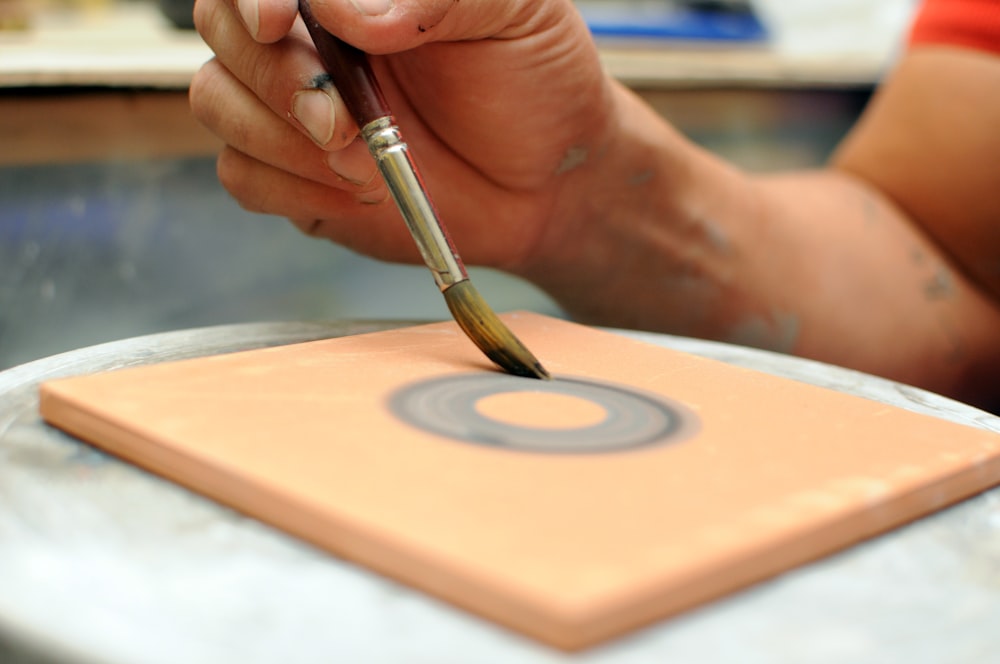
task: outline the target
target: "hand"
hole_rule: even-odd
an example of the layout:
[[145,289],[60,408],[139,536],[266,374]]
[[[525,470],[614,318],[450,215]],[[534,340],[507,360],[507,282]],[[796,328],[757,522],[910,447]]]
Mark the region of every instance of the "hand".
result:
[[[978,403],[994,397],[1000,368],[1000,309],[995,233],[996,121],[1000,87],[985,85],[1000,73],[994,56],[933,50],[909,55],[830,167],[812,172],[762,177],[744,173],[687,141],[647,106],[604,74],[586,27],[568,0],[314,0],[313,13],[334,34],[372,54],[373,67],[441,214],[466,262],[501,268],[529,279],[551,294],[569,315],[586,322],[712,338],[788,352],[867,371]],[[290,217],[298,227],[381,259],[418,261],[417,251],[340,99],[329,85],[292,0],[198,0],[195,25],[218,56],[201,69],[190,88],[194,114],[228,144],[218,161],[221,181],[245,208]],[[383,12],[360,11],[381,4]]]
[[[578,167],[594,160],[611,137],[614,86],[603,72],[588,32],[569,0],[368,0],[313,2],[315,17],[337,36],[372,54],[372,66],[442,217],[465,261],[517,271],[547,252],[538,245],[563,243],[576,206],[581,205]],[[324,82],[323,70],[291,0],[239,0],[242,17],[230,0],[199,0],[194,11],[198,30],[217,56],[199,71],[190,87],[194,115],[227,143],[217,166],[223,184],[246,209],[289,217],[300,229],[385,260],[418,261],[416,249],[338,93]]]

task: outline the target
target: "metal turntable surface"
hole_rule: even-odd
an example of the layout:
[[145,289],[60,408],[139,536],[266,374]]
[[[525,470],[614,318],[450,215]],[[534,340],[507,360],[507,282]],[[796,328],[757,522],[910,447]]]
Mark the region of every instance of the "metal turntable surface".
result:
[[[0,661],[91,663],[330,662],[610,662],[687,661],[712,662],[979,662],[1000,654],[1000,491],[995,489],[898,530],[600,648],[574,656],[556,652],[339,559],[75,441],[42,423],[37,414],[37,384],[54,377],[386,329],[401,322],[243,324],[159,334],[72,351],[0,372]],[[728,345],[666,336],[620,331],[626,336],[859,395],[1000,433],[1000,418],[952,401],[888,381],[810,361]]]

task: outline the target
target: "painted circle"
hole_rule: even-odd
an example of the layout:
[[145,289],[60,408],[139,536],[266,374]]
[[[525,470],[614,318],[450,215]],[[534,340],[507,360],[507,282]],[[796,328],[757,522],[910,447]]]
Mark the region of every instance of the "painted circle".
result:
[[[682,405],[659,396],[618,385],[573,377],[558,377],[547,382],[496,373],[438,377],[404,386],[392,394],[389,401],[390,411],[399,419],[414,427],[444,437],[488,446],[547,453],[588,453],[622,451],[653,445],[677,442],[692,435],[699,426],[694,414]],[[495,398],[515,396],[518,400],[531,399],[532,394],[542,401],[555,397],[586,402],[594,410],[605,413],[603,417],[572,421],[560,427],[551,427],[551,421],[523,421],[509,414],[498,419],[478,406]]]

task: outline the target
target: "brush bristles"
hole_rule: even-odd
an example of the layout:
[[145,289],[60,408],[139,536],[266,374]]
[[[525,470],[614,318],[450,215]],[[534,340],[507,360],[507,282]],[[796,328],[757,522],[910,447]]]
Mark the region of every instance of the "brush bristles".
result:
[[444,292],[445,299],[454,318],[465,333],[494,363],[507,372],[519,376],[542,379],[549,379],[550,375],[535,357],[497,316],[474,287],[470,280],[466,279],[449,286]]

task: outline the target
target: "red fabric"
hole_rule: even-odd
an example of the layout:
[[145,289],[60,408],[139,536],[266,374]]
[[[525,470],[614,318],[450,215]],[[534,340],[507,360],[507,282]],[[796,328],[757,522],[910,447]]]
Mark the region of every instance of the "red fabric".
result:
[[943,44],[964,46],[1000,54],[1000,0],[925,0],[911,29],[910,44]]

